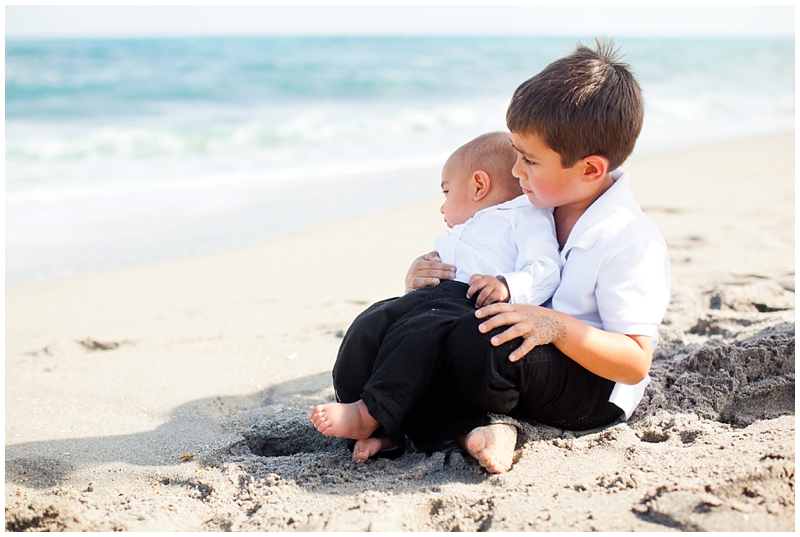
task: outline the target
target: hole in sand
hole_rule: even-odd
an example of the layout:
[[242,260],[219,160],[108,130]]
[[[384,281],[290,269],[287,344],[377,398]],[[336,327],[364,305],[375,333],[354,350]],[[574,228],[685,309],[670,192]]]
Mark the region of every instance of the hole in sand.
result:
[[791,308],[773,307],[767,306],[766,304],[754,303],[752,304],[759,312],[764,313],[783,311],[789,310]]
[[324,436],[317,431],[305,416],[295,416],[280,420],[272,420],[261,422],[251,427],[243,433],[247,445],[251,452],[256,455],[266,457],[288,456],[303,453],[333,453],[345,450],[345,440],[337,438]]
[[640,436],[641,441],[648,443],[661,443],[667,441],[669,436],[666,432],[658,431],[648,430],[643,432]]

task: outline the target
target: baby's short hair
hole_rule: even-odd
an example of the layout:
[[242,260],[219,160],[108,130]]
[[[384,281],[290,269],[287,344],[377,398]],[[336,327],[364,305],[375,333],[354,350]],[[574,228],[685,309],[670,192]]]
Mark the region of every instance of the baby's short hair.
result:
[[608,159],[612,170],[620,166],[632,152],[643,123],[644,107],[641,90],[628,65],[619,61],[619,53],[610,42],[596,40],[596,51],[580,44],[573,53],[552,63],[517,88],[507,111],[507,126],[512,132],[523,135],[536,134],[549,147],[560,155],[563,167],[569,167],[588,155],[599,155]]
[[493,185],[512,193],[522,194],[518,179],[513,176],[512,171],[517,157],[514,149],[510,141],[509,134],[504,132],[491,132],[480,136],[458,148],[451,156],[449,160],[456,163],[463,172],[471,174],[480,169],[488,174]]

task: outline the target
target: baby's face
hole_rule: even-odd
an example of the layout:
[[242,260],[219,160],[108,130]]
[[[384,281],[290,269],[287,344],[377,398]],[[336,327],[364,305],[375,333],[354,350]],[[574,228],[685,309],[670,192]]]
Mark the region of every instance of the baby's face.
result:
[[472,197],[470,175],[462,170],[456,165],[449,161],[445,165],[442,172],[442,190],[445,196],[445,200],[440,210],[444,217],[446,224],[451,228],[465,222],[476,213],[478,208]]

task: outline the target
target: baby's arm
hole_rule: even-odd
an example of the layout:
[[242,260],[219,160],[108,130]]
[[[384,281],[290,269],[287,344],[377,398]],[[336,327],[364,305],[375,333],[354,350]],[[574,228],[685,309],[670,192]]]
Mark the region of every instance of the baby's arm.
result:
[[561,260],[551,213],[543,210],[527,212],[524,220],[514,228],[512,237],[517,247],[518,255],[514,272],[500,274],[504,279],[510,295],[507,302],[514,303],[539,305],[545,303],[554,293],[560,282]]
[[493,276],[486,275],[474,274],[469,281],[469,288],[467,294],[468,298],[472,297],[475,293],[479,293],[475,303],[477,308],[498,302],[508,302],[510,295],[509,289],[505,281]]
[[442,263],[437,252],[430,252],[415,259],[409,269],[405,279],[405,292],[408,293],[416,289],[439,284],[441,280],[451,280],[455,278],[456,270],[454,266]]

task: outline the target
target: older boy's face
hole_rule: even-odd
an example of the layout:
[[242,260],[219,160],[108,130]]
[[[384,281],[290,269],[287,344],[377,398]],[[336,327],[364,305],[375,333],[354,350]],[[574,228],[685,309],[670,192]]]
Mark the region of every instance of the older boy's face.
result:
[[512,132],[510,137],[512,144],[517,152],[517,160],[512,170],[513,175],[518,178],[524,193],[535,206],[543,208],[550,207],[557,207],[575,202],[575,196],[580,192],[581,166],[580,162],[569,168],[563,168],[560,155],[545,145],[538,135],[520,135]]
[[451,228],[457,225],[462,224],[472,217],[476,211],[471,195],[469,177],[456,165],[450,161],[445,164],[442,174],[442,180],[441,187],[446,199],[440,209],[444,217],[446,224]]

